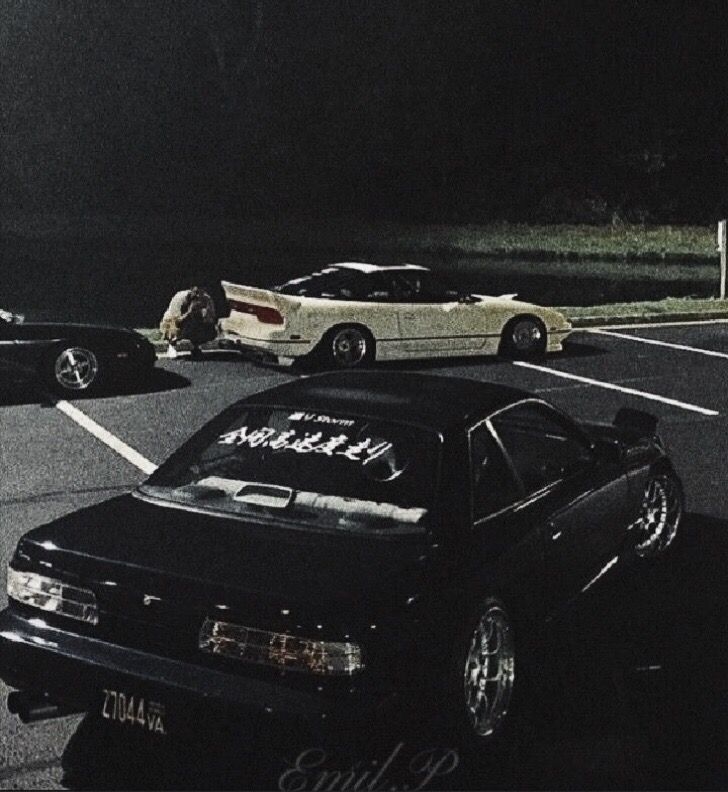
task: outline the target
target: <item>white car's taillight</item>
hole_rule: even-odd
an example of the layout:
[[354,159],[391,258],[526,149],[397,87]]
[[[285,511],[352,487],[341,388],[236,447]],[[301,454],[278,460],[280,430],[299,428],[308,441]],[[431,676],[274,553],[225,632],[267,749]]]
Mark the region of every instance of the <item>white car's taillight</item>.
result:
[[276,308],[269,306],[256,304],[233,299],[228,299],[228,305],[232,311],[235,311],[256,317],[258,321],[265,324],[284,325],[284,317]]
[[88,589],[71,585],[59,580],[51,578],[32,572],[21,572],[8,566],[7,583],[7,593],[9,598],[26,605],[48,612],[56,613],[76,620],[96,625],[98,621],[98,608],[94,592]]
[[199,634],[199,649],[209,653],[284,669],[298,670],[325,675],[352,675],[363,668],[360,647],[354,643],[322,641],[255,629],[231,623],[205,619]]

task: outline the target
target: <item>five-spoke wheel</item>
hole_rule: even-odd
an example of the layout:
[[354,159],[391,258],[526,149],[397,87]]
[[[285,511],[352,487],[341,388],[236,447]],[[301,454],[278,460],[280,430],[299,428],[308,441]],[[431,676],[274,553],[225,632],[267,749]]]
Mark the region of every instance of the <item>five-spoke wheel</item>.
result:
[[97,380],[99,373],[99,365],[97,357],[90,349],[82,347],[68,347],[59,352],[53,363],[53,376],[55,384],[63,391],[72,392],[88,391]]

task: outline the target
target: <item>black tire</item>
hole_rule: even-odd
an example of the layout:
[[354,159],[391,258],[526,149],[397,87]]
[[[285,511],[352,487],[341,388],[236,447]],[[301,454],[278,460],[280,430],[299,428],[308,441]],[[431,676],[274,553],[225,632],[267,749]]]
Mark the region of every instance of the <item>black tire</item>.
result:
[[529,315],[513,317],[503,328],[499,350],[500,355],[513,359],[527,359],[541,357],[546,354],[547,344],[547,330],[542,320],[537,317]]
[[324,336],[318,348],[320,362],[325,368],[342,369],[360,368],[369,365],[375,358],[375,342],[370,330],[360,325],[340,325],[329,330]]
[[[448,668],[442,710],[444,717],[441,724],[448,736],[456,741],[457,748],[472,767],[482,767],[508,774],[518,770],[519,765],[530,753],[533,741],[531,687],[527,682],[527,673],[522,662],[525,653],[516,654],[516,631],[514,623],[504,603],[497,597],[490,596],[485,598],[463,623],[456,638]],[[501,654],[486,655],[496,658],[496,678],[502,677],[502,681],[491,683],[483,682],[484,677],[490,677],[494,670],[487,660],[484,671],[474,656],[483,645],[484,635],[490,652],[496,653],[499,647],[503,650]],[[480,684],[486,686],[480,690],[493,702],[491,718],[479,719],[473,706],[478,706],[472,697]],[[489,623],[494,627],[490,637],[486,635]]]
[[101,366],[98,354],[86,346],[68,343],[57,348],[48,357],[45,365],[44,378],[48,386],[58,393],[68,396],[78,396],[94,392],[98,389],[101,377]]
[[679,530],[685,511],[685,500],[682,484],[678,476],[671,469],[654,470],[646,481],[640,513],[635,526],[635,552],[638,557],[648,559],[656,558],[664,554],[678,542]]

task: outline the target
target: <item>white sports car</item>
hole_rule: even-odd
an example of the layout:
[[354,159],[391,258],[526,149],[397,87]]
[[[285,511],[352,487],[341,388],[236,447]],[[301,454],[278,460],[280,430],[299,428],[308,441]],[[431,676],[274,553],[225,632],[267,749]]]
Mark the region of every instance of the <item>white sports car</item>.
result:
[[499,354],[511,357],[531,357],[561,350],[564,338],[573,330],[564,315],[553,309],[515,300],[515,295],[492,296],[458,293],[427,268],[413,265],[383,266],[361,263],[337,263],[304,277],[294,279],[268,290],[222,281],[231,314],[220,321],[221,345],[241,349],[261,359],[287,366],[307,355],[330,367],[350,368],[376,360],[387,360]]

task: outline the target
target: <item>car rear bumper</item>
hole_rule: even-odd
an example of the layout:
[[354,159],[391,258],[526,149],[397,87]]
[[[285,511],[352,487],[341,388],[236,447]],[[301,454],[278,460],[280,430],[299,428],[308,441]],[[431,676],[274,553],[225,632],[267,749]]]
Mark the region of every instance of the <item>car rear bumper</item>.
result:
[[271,341],[247,338],[239,336],[231,332],[225,332],[218,343],[222,348],[235,349],[251,359],[270,364],[285,366],[290,366],[299,358],[303,357],[311,351],[311,342],[298,342],[294,343],[282,341]]
[[67,632],[48,625],[40,618],[28,619],[9,608],[0,613],[0,678],[13,688],[44,695],[51,701],[73,711],[101,711],[105,690],[123,691],[127,695],[145,696],[162,702],[174,721],[175,715],[188,723],[191,717],[220,721],[259,718],[303,723],[314,728],[356,728],[381,717],[393,707],[397,697],[393,692],[367,693],[357,684],[344,684],[324,695],[267,680],[252,678],[116,645],[90,637]]

